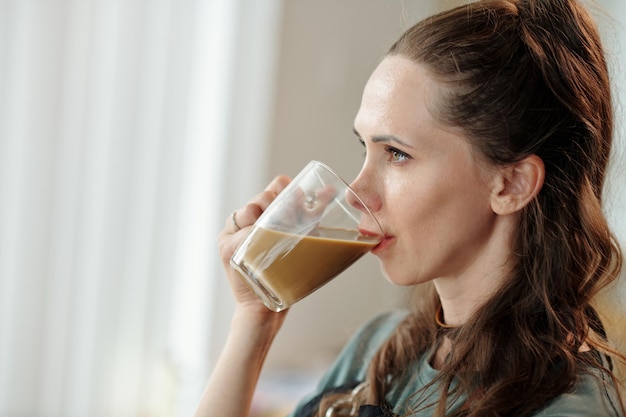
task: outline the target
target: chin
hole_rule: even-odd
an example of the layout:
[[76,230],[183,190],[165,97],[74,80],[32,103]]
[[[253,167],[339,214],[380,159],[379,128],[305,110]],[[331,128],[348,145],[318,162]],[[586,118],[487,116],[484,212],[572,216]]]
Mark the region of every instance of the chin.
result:
[[389,273],[389,272],[382,261],[379,260],[380,266],[380,270],[384,278],[390,283],[394,285],[397,285],[393,279],[393,275]]
[[387,281],[395,286],[409,286],[413,284],[412,282],[406,282],[408,281],[412,281],[402,274],[395,271],[390,271],[383,266],[385,265],[381,265],[381,270],[382,274]]
[[421,277],[416,273],[408,275],[406,271],[390,270],[381,265],[381,269],[382,273],[386,280],[395,286],[402,287],[408,287],[424,283],[431,280],[427,278]]

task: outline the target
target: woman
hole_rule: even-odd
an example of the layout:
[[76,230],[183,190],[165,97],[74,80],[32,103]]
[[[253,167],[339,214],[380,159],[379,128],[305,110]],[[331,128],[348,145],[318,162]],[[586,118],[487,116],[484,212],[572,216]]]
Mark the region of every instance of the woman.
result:
[[[293,416],[624,416],[624,406],[612,368],[614,360],[625,358],[609,344],[601,321],[591,303],[597,292],[619,276],[622,254],[608,227],[601,208],[603,183],[612,141],[612,112],[608,74],[599,35],[590,17],[576,0],[494,0],[467,4],[425,20],[410,28],[394,45],[366,83],[354,130],[367,151],[363,167],[352,185],[376,215],[386,233],[384,241],[373,250],[387,279],[398,285],[417,286],[414,308],[410,313],[392,313],[375,318],[355,336],[320,383],[317,392],[301,402]],[[196,415],[247,416],[254,388],[266,354],[286,315],[268,311],[228,267],[228,260],[247,229],[290,180],[280,176],[246,206],[236,211],[220,235],[220,252],[238,303],[229,338],[201,401]]]

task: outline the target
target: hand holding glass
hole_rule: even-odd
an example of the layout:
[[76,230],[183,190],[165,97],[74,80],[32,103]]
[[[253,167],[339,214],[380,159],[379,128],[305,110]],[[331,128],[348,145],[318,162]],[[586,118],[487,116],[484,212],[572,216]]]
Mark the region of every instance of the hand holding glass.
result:
[[230,261],[233,268],[240,272],[244,281],[269,309],[276,311],[284,310],[333,279],[381,241],[383,234],[381,227],[370,211],[352,189],[326,165],[313,160],[303,169],[269,206],[253,226],[251,231],[238,247]]

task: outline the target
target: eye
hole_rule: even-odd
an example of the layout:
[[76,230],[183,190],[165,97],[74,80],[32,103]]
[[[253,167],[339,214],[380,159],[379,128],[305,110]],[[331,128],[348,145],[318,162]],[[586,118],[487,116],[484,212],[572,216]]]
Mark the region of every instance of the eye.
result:
[[399,149],[389,146],[388,146],[386,150],[389,156],[389,158],[390,162],[399,163],[400,163],[412,158],[409,155],[404,152],[400,151]]

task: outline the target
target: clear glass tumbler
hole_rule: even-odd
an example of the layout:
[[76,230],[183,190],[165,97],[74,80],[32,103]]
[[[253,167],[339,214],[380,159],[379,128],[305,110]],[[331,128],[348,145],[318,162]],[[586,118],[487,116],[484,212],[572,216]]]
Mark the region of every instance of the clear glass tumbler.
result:
[[241,275],[244,281],[269,309],[276,311],[284,310],[333,279],[379,243],[382,239],[383,233],[379,223],[357,194],[350,188],[348,184],[323,163],[312,160],[274,200],[257,221],[232,256],[230,263]]

